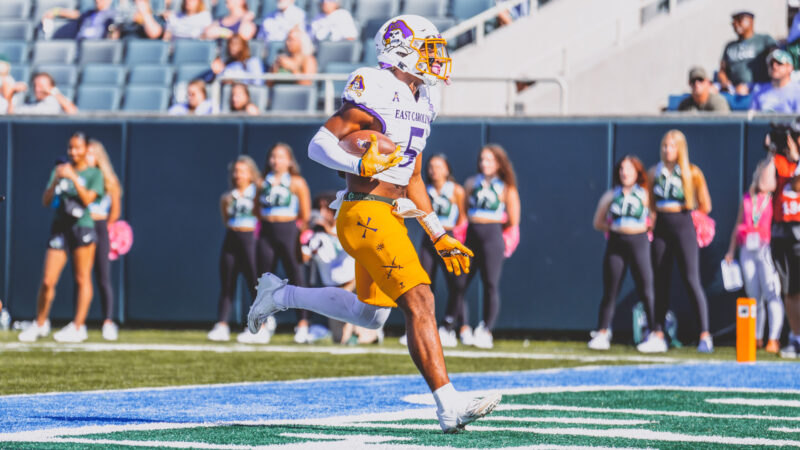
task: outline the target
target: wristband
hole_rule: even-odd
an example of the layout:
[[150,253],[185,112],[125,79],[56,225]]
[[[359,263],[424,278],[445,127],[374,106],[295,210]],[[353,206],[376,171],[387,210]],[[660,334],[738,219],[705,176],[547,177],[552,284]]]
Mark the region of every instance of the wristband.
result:
[[445,231],[439,220],[437,214],[434,212],[432,212],[418,219],[420,224],[429,236],[433,242],[436,242],[439,238],[445,234]]

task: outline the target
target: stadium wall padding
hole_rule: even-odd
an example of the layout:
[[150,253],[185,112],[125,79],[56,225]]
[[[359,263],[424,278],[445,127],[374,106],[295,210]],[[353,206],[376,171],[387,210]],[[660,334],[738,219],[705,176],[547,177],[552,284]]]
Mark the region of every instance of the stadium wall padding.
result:
[[[112,266],[119,306],[116,317],[139,322],[214,322],[219,288],[218,259],[224,230],[219,214],[219,198],[228,185],[228,164],[241,154],[250,154],[263,169],[269,147],[280,140],[292,146],[313,194],[342,188],[344,182],[336,173],[309,160],[305,148],[322,121],[305,119],[199,118],[60,118],[38,119],[6,117],[0,120],[0,172],[7,178],[0,185],[9,200],[0,205],[0,253],[0,289],[15,319],[33,318],[52,212],[41,205],[41,196],[56,157],[65,154],[68,137],[79,129],[104,143],[124,185],[123,216],[134,228],[135,242],[130,254]],[[634,119],[446,119],[435,123],[425,154],[446,153],[459,183],[475,173],[478,151],[484,142],[503,144],[516,167],[522,204],[521,243],[516,253],[506,261],[502,281],[502,304],[497,328],[532,330],[587,330],[595,327],[602,286],[603,235],[592,229],[592,216],[601,193],[610,186],[613,163],[627,153],[639,156],[648,167],[657,162],[661,137],[668,129],[677,128],[687,135],[691,160],[705,172],[713,203],[712,218],[718,223],[715,241],[701,252],[701,279],[708,295],[712,332],[733,324],[736,294],[723,291],[719,269],[738,209],[739,195],[749,185],[755,165],[764,157],[762,142],[768,123],[737,118],[719,119],[665,117]],[[675,269],[672,283],[671,308],[677,314],[682,335],[694,336],[698,330],[694,311]],[[69,265],[60,280],[52,313],[54,320],[67,321],[73,313],[73,284]],[[631,330],[630,309],[636,298],[629,274],[623,286],[613,329]],[[470,318],[473,326],[480,320],[480,276],[475,276],[468,294]],[[434,277],[438,315],[442,316],[446,299],[442,276]],[[237,314],[232,320],[240,322],[250,303],[246,293]],[[419,226],[407,221],[414,243],[423,239]],[[99,298],[94,298],[89,319],[100,320]],[[294,314],[287,312],[278,315],[279,322],[293,322]],[[389,324],[403,324],[402,314],[394,313]]]

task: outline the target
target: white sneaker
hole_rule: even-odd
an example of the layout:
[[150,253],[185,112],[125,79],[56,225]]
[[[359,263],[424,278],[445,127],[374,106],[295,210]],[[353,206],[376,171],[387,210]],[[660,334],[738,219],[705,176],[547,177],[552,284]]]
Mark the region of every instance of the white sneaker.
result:
[[257,292],[257,296],[248,313],[248,329],[253,333],[257,333],[261,326],[267,319],[270,316],[277,312],[288,309],[275,304],[274,297],[275,291],[285,286],[289,280],[282,280],[273,274],[268,272],[262,275],[256,288]]
[[300,344],[310,343],[310,339],[309,328],[308,326],[298,326],[295,328],[294,341],[295,343]]
[[607,331],[606,332],[594,331],[590,333],[591,339],[588,344],[588,348],[594,350],[610,350],[610,345],[611,333]]
[[466,402],[464,407],[457,410],[453,410],[447,411],[437,410],[437,414],[441,428],[444,433],[456,433],[464,429],[466,425],[492,412],[502,399],[501,394],[491,394],[484,397],[479,397],[473,398]]
[[221,342],[230,340],[230,330],[227,324],[220,323],[216,323],[212,329],[207,335],[207,338],[212,341],[217,341]]
[[480,322],[478,326],[475,329],[473,335],[473,345],[478,348],[485,349],[493,349],[493,337],[490,331],[485,327],[484,322]]
[[85,324],[78,328],[73,322],[70,322],[59,331],[55,333],[53,337],[55,341],[66,343],[77,343],[85,341],[88,337],[87,329]]
[[268,328],[265,323],[258,332],[254,334],[249,331],[249,329],[245,329],[242,333],[238,334],[237,338],[237,342],[241,343],[250,344],[267,344],[271,341],[272,333]]
[[102,336],[104,340],[111,341],[116,341],[118,338],[118,327],[115,323],[111,322],[105,322],[102,327]]
[[407,334],[403,334],[398,340],[399,344],[406,346],[408,345],[407,340]]
[[647,337],[644,341],[637,345],[637,351],[644,353],[663,353],[667,352],[668,348],[666,341],[663,337],[658,337],[653,333],[649,333]]
[[463,345],[468,346],[472,346],[474,343],[474,338],[473,331],[471,328],[467,327],[467,328],[460,332],[460,338]]
[[44,326],[38,326],[38,322],[34,319],[32,323],[22,331],[18,334],[18,339],[23,342],[34,342],[40,337],[45,337],[49,334],[50,330],[50,323],[49,319],[45,321]]
[[457,342],[458,342],[455,331],[453,330],[448,331],[445,327],[439,327],[438,331],[442,347],[457,347]]

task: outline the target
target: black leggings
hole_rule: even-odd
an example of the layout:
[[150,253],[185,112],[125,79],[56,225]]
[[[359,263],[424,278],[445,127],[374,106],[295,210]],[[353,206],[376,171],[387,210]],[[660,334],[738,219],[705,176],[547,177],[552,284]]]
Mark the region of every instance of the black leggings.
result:
[[106,220],[96,220],[94,226],[97,237],[94,264],[93,270],[99,293],[101,300],[101,307],[104,320],[113,320],[113,305],[114,301],[113,290],[111,280],[111,266],[109,258],[109,252],[110,248],[108,228]]
[[235,294],[237,278],[240,273],[244,275],[251,297],[251,301],[255,299],[256,274],[255,267],[255,234],[251,231],[235,231],[228,229],[223,242],[219,264],[221,288],[218,304],[218,322],[227,322],[229,318],[232,304],[232,300]]
[[[441,267],[448,287],[448,298],[444,320],[444,326],[449,331],[468,323],[468,312],[464,305],[464,295],[467,278],[465,275],[457,276],[452,273],[447,271],[444,261],[438,254],[435,249],[433,244],[428,236],[424,234],[420,256],[420,261],[423,268],[430,276],[432,283],[435,282],[437,267]],[[452,231],[448,231],[447,234],[452,236]]]
[[[274,272],[280,260],[291,285],[305,287],[306,283],[299,251],[299,231],[294,221],[282,222],[270,222],[262,221],[256,248],[258,273]],[[307,310],[296,309],[297,320],[308,320],[310,314]]]
[[699,262],[699,249],[695,230],[690,212],[686,211],[674,213],[658,212],[652,245],[652,257],[655,282],[655,322],[663,327],[667,310],[669,305],[669,293],[673,259],[677,259],[678,268],[689,295],[696,308],[701,331],[706,333],[709,329],[707,300],[700,281]]
[[603,294],[599,314],[599,329],[609,329],[614,315],[617,297],[626,270],[629,263],[639,298],[644,304],[647,315],[649,329],[659,331],[661,326],[654,324],[654,295],[653,272],[651,261],[650,243],[646,232],[638,234],[625,234],[610,232],[606,250],[603,261]]
[[497,319],[500,304],[499,285],[504,257],[503,253],[505,246],[502,234],[502,225],[498,223],[489,223],[485,224],[475,223],[470,223],[467,231],[466,246],[472,250],[474,255],[470,271],[459,295],[463,296],[475,274],[480,270],[483,287],[483,320],[486,328],[492,330]]

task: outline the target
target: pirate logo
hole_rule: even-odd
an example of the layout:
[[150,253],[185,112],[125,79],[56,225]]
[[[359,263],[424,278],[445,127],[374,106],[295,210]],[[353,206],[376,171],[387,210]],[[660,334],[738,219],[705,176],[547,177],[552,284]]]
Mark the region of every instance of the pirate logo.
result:
[[347,89],[351,91],[357,95],[357,96],[361,96],[365,90],[365,86],[363,78],[361,75],[357,75],[350,83]]
[[389,24],[383,36],[384,46],[388,49],[399,47],[407,47],[411,52],[411,43],[414,37],[414,33],[403,20],[398,20]]

